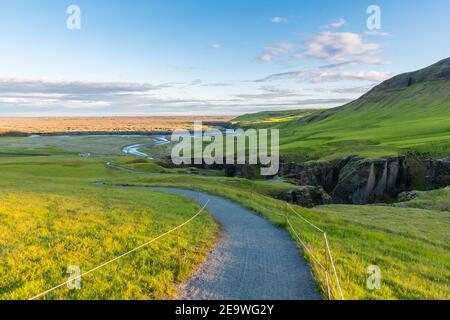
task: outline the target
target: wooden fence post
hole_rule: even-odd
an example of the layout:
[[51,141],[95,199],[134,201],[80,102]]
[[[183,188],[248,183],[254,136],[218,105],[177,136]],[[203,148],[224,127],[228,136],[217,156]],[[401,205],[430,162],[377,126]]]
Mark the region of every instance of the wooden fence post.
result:
[[324,232],[324,245],[325,263],[325,275],[327,288],[328,298],[330,300],[332,299],[330,286],[329,279],[329,267],[328,256],[326,238],[326,233]]
[[178,228],[177,231],[177,242],[178,260],[178,274],[179,278],[181,276],[182,268],[182,256],[180,240],[180,232]]

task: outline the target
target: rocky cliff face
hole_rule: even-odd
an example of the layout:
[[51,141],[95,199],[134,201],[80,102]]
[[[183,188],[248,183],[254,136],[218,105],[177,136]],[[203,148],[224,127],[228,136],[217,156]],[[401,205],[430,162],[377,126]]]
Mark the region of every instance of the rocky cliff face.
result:
[[373,161],[362,161],[356,160],[350,161],[341,171],[339,175],[339,179],[335,187],[332,191],[332,195],[334,203],[344,203],[363,204],[386,200],[395,196],[400,192],[409,189],[412,185],[414,179],[411,174],[411,170],[405,157],[392,158]]
[[363,204],[387,201],[394,198],[401,192],[413,189],[429,190],[444,187],[450,184],[450,159],[439,160],[427,159],[420,159],[416,157],[404,156],[399,156],[375,160],[351,158],[324,163],[298,164],[286,163],[281,166],[280,175],[284,176],[295,184],[304,185],[320,186],[331,195],[333,203],[350,204]]
[[309,186],[305,186],[299,189],[289,190],[281,193],[278,198],[287,202],[300,205],[300,206],[310,208],[316,205],[322,205],[331,204],[332,200],[328,193],[324,191],[322,187]]
[[424,161],[425,166],[427,174],[425,178],[425,182],[424,185],[426,190],[431,190],[440,188],[444,188],[450,185],[450,156],[449,158],[438,160],[428,159]]
[[[316,162],[299,164],[281,161],[279,175],[294,184],[305,187],[300,189],[295,189],[282,193],[277,197],[286,201],[308,207],[315,205],[334,203],[339,204],[365,204],[379,202],[388,202],[394,200],[399,193],[412,190],[431,190],[445,187],[450,185],[450,158],[438,160],[427,157],[419,157],[412,155],[391,157],[375,160],[364,159],[353,157],[327,162]],[[253,179],[261,179],[259,166],[253,165],[216,165],[208,166],[204,164],[196,167],[224,170],[226,176]]]

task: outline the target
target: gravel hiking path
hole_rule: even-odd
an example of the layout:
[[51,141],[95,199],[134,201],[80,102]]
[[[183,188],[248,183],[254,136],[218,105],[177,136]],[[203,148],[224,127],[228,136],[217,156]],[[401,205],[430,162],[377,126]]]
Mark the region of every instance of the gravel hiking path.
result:
[[180,298],[190,300],[311,300],[322,299],[316,288],[312,277],[311,270],[293,241],[285,230],[280,228],[253,212],[223,198],[195,191],[169,188],[140,188],[175,193],[194,200],[203,205],[210,199],[207,209],[221,226],[222,230],[219,242],[213,249],[206,261],[180,289]]

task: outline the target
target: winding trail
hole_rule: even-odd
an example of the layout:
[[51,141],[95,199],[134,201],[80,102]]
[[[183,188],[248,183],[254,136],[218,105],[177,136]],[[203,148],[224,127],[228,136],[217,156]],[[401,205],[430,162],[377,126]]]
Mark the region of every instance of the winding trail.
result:
[[167,188],[131,187],[140,189],[153,190],[175,193],[186,197],[203,204],[209,199],[208,210],[222,227],[221,237],[219,242],[212,251],[206,261],[180,289],[180,298],[190,300],[300,300],[304,299],[311,300],[321,298],[315,286],[309,265],[304,260],[294,242],[285,230],[277,227],[251,210],[246,209],[224,198],[190,190]]

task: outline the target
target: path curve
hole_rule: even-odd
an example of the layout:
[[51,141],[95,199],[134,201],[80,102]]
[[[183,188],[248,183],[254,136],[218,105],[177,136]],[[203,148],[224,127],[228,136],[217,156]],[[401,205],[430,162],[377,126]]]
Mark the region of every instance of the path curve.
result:
[[311,270],[293,241],[285,230],[280,228],[248,209],[244,208],[233,202],[220,197],[189,190],[169,188],[142,188],[174,193],[187,197],[203,204],[209,199],[208,210],[221,225],[222,231],[219,243],[214,247],[207,260],[181,288],[180,298],[190,300],[312,300],[321,298],[316,288],[312,277]]

